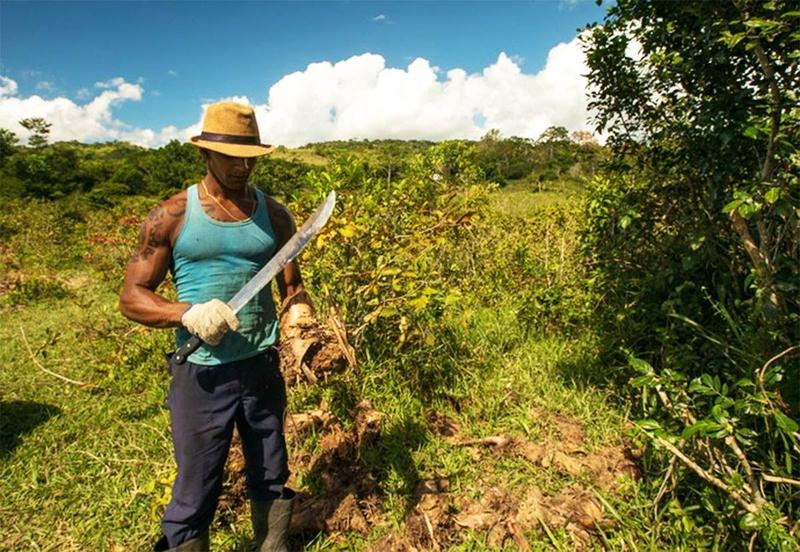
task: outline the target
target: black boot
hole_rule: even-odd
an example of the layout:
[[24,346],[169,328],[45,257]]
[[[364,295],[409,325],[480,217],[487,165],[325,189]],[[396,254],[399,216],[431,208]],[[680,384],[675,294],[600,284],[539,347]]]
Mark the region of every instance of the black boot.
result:
[[196,537],[182,543],[176,547],[172,548],[168,548],[168,544],[166,536],[162,537],[155,546],[154,550],[158,552],[160,551],[169,552],[209,552],[209,536],[208,531],[206,531]]
[[293,504],[295,496],[294,492],[287,489],[286,494],[287,498],[283,498],[270,501],[251,501],[251,517],[256,543],[255,552],[288,552],[288,534],[293,508]]

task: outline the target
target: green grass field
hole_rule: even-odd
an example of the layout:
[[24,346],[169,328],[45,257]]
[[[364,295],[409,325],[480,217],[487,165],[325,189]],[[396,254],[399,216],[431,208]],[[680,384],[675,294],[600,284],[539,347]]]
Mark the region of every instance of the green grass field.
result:
[[[321,427],[290,437],[294,486],[311,498],[337,499],[336,512],[321,533],[306,529],[292,543],[310,550],[402,549],[408,547],[455,550],[645,549],[658,548],[658,533],[647,526],[647,499],[632,478],[639,470],[626,442],[626,409],[611,389],[600,384],[607,367],[597,366],[595,338],[587,321],[579,318],[553,329],[549,300],[544,291],[521,282],[488,303],[467,289],[461,306],[445,312],[444,333],[431,341],[422,367],[359,354],[360,366],[319,385],[301,384],[291,390],[290,409],[295,413],[326,406],[340,419],[333,429]],[[0,216],[0,232],[7,236],[0,252],[7,266],[0,274],[0,550],[147,550],[159,536],[159,516],[168,500],[174,472],[166,400],[168,374],[162,357],[171,344],[171,332],[145,329],[124,320],[115,307],[125,258],[135,238],[137,218],[147,211],[147,201],[141,200],[102,214],[75,207],[72,227],[63,227],[50,204],[24,206]],[[577,190],[556,189],[540,193],[520,183],[490,195],[490,216],[513,229],[537,224],[544,229],[525,256],[532,270],[543,270],[552,289],[581,300],[576,245]],[[213,550],[247,550],[250,543],[248,511],[236,505],[220,511],[211,532]],[[342,442],[355,425],[349,414],[354,401],[365,399],[383,415],[379,437],[350,451]],[[436,374],[443,367],[452,367],[452,377],[418,381],[405,373]],[[335,495],[325,477],[339,478],[356,489]],[[375,481],[367,491],[348,479],[366,475]],[[504,244],[530,240],[531,236],[510,234]],[[347,497],[354,496],[358,508],[347,508]]]

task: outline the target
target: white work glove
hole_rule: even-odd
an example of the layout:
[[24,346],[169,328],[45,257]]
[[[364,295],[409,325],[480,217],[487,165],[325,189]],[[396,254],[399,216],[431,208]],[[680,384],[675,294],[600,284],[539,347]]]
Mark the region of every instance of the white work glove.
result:
[[181,321],[184,327],[193,335],[198,337],[208,344],[214,346],[220,343],[225,333],[229,330],[236,331],[239,327],[238,319],[230,307],[219,299],[213,299],[207,302],[193,305],[182,315]]

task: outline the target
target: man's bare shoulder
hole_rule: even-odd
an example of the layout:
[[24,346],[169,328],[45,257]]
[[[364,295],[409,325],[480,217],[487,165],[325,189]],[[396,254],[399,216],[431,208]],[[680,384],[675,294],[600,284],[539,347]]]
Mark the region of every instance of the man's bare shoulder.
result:
[[289,230],[293,231],[295,227],[294,219],[288,208],[273,198],[270,197],[265,194],[266,203],[271,222],[276,226],[280,226]]
[[170,216],[182,218],[185,212],[188,195],[188,190],[182,190],[162,202],[159,206],[163,208]]
[[187,190],[183,190],[161,202],[151,210],[142,223],[142,233],[147,235],[152,245],[159,243],[166,245],[172,244],[183,222],[184,215],[186,210],[187,194]]

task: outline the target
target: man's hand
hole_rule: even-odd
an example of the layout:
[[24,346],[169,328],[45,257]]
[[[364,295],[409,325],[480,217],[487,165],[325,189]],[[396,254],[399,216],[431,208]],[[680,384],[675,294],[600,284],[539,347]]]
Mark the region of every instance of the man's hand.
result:
[[213,299],[205,303],[196,304],[189,308],[181,317],[182,324],[191,334],[198,337],[208,344],[214,346],[220,343],[225,333],[230,330],[236,331],[240,325],[237,317],[227,304],[218,299]]

